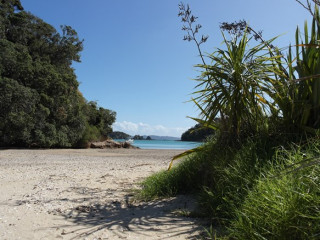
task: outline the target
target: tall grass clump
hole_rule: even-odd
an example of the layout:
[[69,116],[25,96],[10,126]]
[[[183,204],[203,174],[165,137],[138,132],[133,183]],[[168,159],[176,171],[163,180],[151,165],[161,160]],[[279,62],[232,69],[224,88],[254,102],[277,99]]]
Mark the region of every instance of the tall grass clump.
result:
[[[276,160],[277,164],[272,167],[265,176],[261,176],[254,188],[248,194],[239,208],[235,209],[235,219],[232,223],[230,229],[230,235],[232,239],[320,239],[320,170],[319,161],[320,157],[319,142],[312,142],[304,152],[297,148],[290,151],[283,151]],[[308,159],[302,159],[306,155]],[[311,166],[310,162],[315,164]]]
[[233,146],[227,147],[215,139],[211,139],[203,145],[201,151],[197,151],[187,157],[169,171],[163,171],[146,178],[142,184],[142,190],[138,193],[141,199],[148,200],[160,197],[174,196],[177,194],[192,193],[199,196],[199,210],[215,221],[220,222],[226,219],[230,219],[233,213],[230,209],[240,204],[258,179],[262,170],[267,166],[275,151],[279,143],[277,138],[272,138],[268,136],[262,136],[254,138],[250,138],[243,142]]
[[215,223],[221,225],[228,225],[234,215],[234,210],[240,206],[248,194],[255,185],[260,177],[275,163],[274,159],[274,155],[279,145],[279,139],[264,135],[247,139],[235,146],[229,147],[222,146],[217,142],[206,157],[207,168],[210,173],[206,176],[206,185],[204,185],[199,193],[199,210],[204,213]]
[[205,156],[209,154],[209,149],[211,149],[214,142],[213,140],[209,141],[203,145],[203,151],[191,155],[184,159],[169,171],[162,171],[154,174],[146,178],[141,184],[141,190],[137,193],[137,198],[143,200],[150,200],[163,197],[169,197],[184,193],[193,193],[198,191],[205,182],[207,180],[202,176],[206,176],[210,170],[207,167],[206,158]]

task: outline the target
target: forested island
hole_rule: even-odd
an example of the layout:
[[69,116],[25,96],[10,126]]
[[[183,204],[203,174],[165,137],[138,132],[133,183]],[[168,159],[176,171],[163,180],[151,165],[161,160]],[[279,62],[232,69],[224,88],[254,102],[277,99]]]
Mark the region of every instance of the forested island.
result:
[[82,147],[92,140],[104,140],[112,130],[111,127],[117,115],[114,111],[100,107],[94,102],[88,102],[78,90],[79,85],[71,62],[80,62],[80,53],[83,48],[83,40],[79,39],[76,31],[71,26],[62,26],[59,31],[41,19],[24,10],[19,0],[1,1],[0,17],[0,147]]
[[132,136],[123,132],[117,131],[113,131],[115,132],[111,132],[108,136],[113,139],[125,139],[127,140],[132,138],[134,140],[151,140],[153,139],[149,136],[145,136],[137,135]]
[[132,139],[137,140],[153,140],[150,136],[146,136],[136,135],[132,137],[134,138]]
[[201,142],[205,141],[208,137],[212,136],[215,132],[214,130],[210,128],[206,128],[202,126],[200,125],[202,124],[197,124],[193,127],[192,127],[182,134],[181,139],[181,141],[190,141]]
[[118,131],[114,131],[114,132],[109,133],[109,137],[113,139],[130,139],[131,137],[130,135],[123,132]]

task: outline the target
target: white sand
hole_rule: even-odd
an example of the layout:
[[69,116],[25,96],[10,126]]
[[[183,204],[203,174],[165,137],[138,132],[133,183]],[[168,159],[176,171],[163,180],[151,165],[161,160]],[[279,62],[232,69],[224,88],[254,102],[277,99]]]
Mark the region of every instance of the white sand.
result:
[[172,157],[182,151],[176,150],[139,150],[119,149],[115,150],[83,149],[79,150],[70,149],[66,150],[0,150],[0,240],[33,239],[154,239],[194,239],[200,228],[194,219],[178,216],[172,212],[173,210],[194,207],[191,200],[183,196],[156,202],[130,204],[130,189],[137,187],[137,183],[150,174],[162,169],[166,169]]

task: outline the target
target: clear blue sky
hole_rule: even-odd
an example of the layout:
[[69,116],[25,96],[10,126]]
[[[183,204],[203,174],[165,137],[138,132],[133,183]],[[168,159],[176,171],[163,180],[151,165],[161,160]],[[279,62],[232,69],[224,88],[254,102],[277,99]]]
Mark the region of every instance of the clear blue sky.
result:
[[[197,116],[198,112],[192,103],[186,101],[190,100],[195,82],[191,80],[197,76],[197,71],[192,67],[200,61],[195,45],[182,40],[184,34],[181,30],[182,24],[177,16],[179,1],[173,0],[115,0],[20,0],[26,10],[41,18],[58,29],[60,25],[70,25],[77,31],[80,38],[84,40],[84,49],[82,53],[82,62],[74,64],[81,91],[86,99],[97,101],[99,105],[117,112],[117,121],[114,125],[114,129],[124,131],[130,134],[161,135],[180,136],[182,132],[195,124],[188,116]],[[294,35],[297,25],[303,26],[304,21],[311,18],[306,10],[293,0],[226,0],[222,1],[202,0],[192,0],[183,2],[189,4],[194,14],[199,17],[198,22],[203,25],[201,32],[210,36],[207,42],[203,47],[203,51],[209,53],[213,51],[215,47],[221,47],[222,41],[218,23],[225,21],[233,21],[245,19],[257,30],[263,30],[263,34],[266,39],[283,34],[277,41],[277,45],[283,47],[294,42]]]

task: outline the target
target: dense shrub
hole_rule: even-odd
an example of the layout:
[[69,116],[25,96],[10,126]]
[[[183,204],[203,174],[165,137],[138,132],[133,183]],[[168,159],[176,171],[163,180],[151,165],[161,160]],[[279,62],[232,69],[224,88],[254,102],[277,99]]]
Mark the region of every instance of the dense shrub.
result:
[[[72,66],[73,61],[80,62],[80,53],[83,47],[83,41],[79,39],[76,31],[69,26],[63,26],[60,32],[39,18],[23,10],[19,0],[9,0],[0,2],[0,115],[0,146],[49,147],[72,147],[84,142],[88,139],[105,137],[112,131],[111,126],[115,119],[115,112],[97,106],[96,103],[91,102],[87,103],[78,90],[78,82]],[[98,129],[93,133],[94,128]]]

